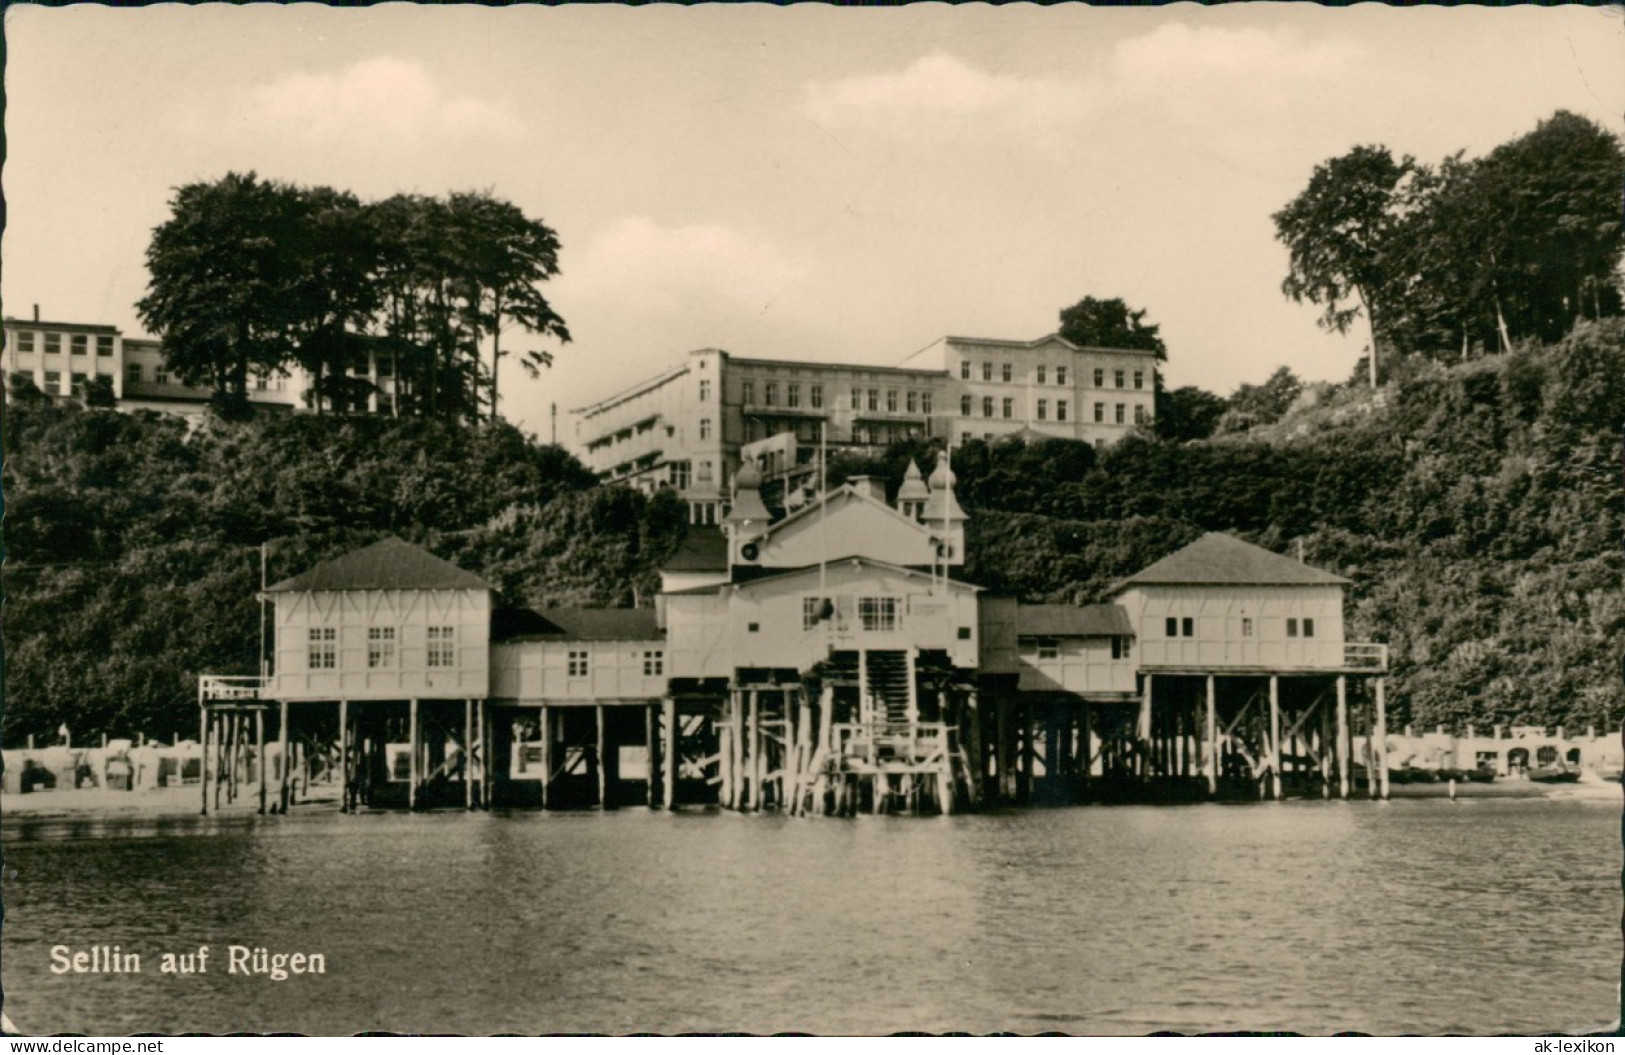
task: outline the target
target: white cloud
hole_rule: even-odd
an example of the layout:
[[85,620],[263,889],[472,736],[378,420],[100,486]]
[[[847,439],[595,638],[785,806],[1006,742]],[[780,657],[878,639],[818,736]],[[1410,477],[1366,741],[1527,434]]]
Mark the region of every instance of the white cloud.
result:
[[1048,121],[1083,108],[1088,100],[1081,83],[980,70],[951,55],[939,52],[919,58],[902,71],[859,75],[828,83],[812,83],[805,91],[803,110],[818,123],[867,125],[895,129],[918,127],[920,122],[984,118],[1022,125]]
[[520,124],[507,108],[472,97],[449,94],[433,81],[421,65],[388,57],[364,60],[336,73],[295,73],[254,92],[258,116],[283,134],[296,135],[323,145],[351,142],[370,144],[424,145],[440,141],[515,134]]
[[573,266],[570,281],[590,293],[609,292],[623,299],[637,298],[642,311],[723,306],[731,310],[770,311],[773,305],[793,297],[793,288],[806,271],[800,263],[767,242],[727,227],[708,225],[665,227],[642,215],[624,218],[593,240]]

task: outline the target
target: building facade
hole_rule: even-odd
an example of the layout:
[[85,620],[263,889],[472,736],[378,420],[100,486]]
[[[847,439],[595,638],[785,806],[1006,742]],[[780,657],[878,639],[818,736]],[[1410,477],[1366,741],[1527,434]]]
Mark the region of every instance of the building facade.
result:
[[1077,347],[1055,334],[1027,342],[946,337],[894,367],[743,358],[713,348],[691,352],[680,365],[601,401],[575,410],[575,449],[584,462],[605,480],[623,482],[646,492],[672,487],[689,503],[693,523],[715,525],[723,514],[732,474],[743,462],[753,462],[784,505],[793,509],[810,500],[820,442],[830,451],[878,449],[903,439],[936,437],[957,445],[972,439],[991,441],[1018,434],[1080,440],[1104,446],[1153,421],[1156,359],[1152,352]]

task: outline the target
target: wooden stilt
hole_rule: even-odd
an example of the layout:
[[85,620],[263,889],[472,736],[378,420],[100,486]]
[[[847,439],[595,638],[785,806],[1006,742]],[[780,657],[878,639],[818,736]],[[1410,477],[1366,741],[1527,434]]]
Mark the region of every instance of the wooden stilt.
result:
[[1210,674],[1206,677],[1205,714],[1205,728],[1204,739],[1206,750],[1204,762],[1206,771],[1208,790],[1210,795],[1217,793],[1221,762],[1221,754],[1218,736],[1216,699],[1216,677]]
[[1035,708],[1029,700],[1022,704],[1021,715],[1020,745],[1021,755],[1019,799],[1023,804],[1029,803],[1032,797],[1035,769],[1036,748],[1035,737]]
[[610,809],[608,778],[608,752],[605,707],[598,703],[595,707],[596,714],[597,794],[600,809]]
[[200,767],[199,778],[201,793],[201,814],[206,816],[209,812],[209,759],[211,732],[211,712],[208,706],[202,702],[200,689]]
[[1084,795],[1088,794],[1093,776],[1094,752],[1094,706],[1086,701],[1082,706],[1080,738],[1080,769],[1081,785]]
[[662,803],[668,811],[677,807],[676,793],[678,770],[680,763],[680,718],[674,698],[668,697],[663,701],[664,717],[664,764],[662,768],[663,795]]
[[421,763],[420,756],[419,698],[411,698],[409,702],[409,725],[408,736],[410,761],[409,761],[408,807],[414,811],[417,807]]
[[1280,749],[1280,722],[1278,676],[1272,674],[1269,681],[1269,762],[1271,770],[1272,797],[1276,800],[1280,800],[1282,796],[1280,765],[1281,756]]
[[749,705],[747,739],[748,744],[750,776],[748,794],[748,804],[752,811],[760,811],[762,804],[762,788],[765,772],[763,761],[763,746],[760,721],[760,690],[751,689],[749,693]]
[[659,776],[659,766],[661,755],[658,746],[656,731],[658,723],[659,704],[650,703],[645,708],[646,804],[651,809],[657,808],[661,783]]
[[286,813],[288,807],[290,775],[289,770],[289,744],[290,705],[287,700],[280,701],[278,738],[279,748],[279,760],[278,764],[279,776],[278,812]]
[[1336,680],[1336,765],[1339,776],[1339,796],[1346,800],[1350,795],[1350,751],[1347,696],[1345,676],[1339,675]]
[[550,788],[553,778],[552,743],[552,717],[551,710],[545,703],[540,709],[541,748],[543,775],[541,794],[542,806],[545,810],[549,806]]
[[1013,801],[1015,797],[1014,757],[1011,726],[1012,720],[1011,710],[1013,706],[1007,693],[1000,691],[995,697],[997,735],[996,756],[996,776],[1000,800]]
[[339,769],[341,788],[340,798],[341,812],[349,812],[351,807],[350,794],[351,781],[350,779],[349,730],[348,699],[340,699],[339,704],[338,728],[339,754],[340,758]]
[[254,715],[255,747],[254,746],[255,774],[257,789],[257,813],[264,815],[267,805],[267,785],[265,763],[264,708],[256,708]]
[[1154,675],[1147,673],[1144,677],[1141,705],[1137,727],[1136,736],[1139,746],[1137,768],[1142,779],[1151,776],[1150,765],[1150,742],[1152,734],[1153,692]]
[[1375,738],[1374,753],[1380,787],[1381,798],[1385,800],[1389,799],[1389,778],[1387,760],[1385,691],[1385,678],[1377,677],[1375,688]]
[[473,740],[474,734],[474,702],[472,698],[464,698],[463,741],[461,745],[465,809],[472,809],[474,804]]

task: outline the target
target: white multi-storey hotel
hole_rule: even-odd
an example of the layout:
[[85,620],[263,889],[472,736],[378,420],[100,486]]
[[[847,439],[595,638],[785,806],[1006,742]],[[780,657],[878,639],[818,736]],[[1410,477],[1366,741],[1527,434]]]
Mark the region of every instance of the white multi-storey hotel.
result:
[[576,411],[576,453],[605,480],[622,481],[648,492],[671,486],[689,503],[695,523],[717,523],[731,475],[743,461],[754,463],[768,483],[782,487],[787,505],[806,499],[821,437],[831,450],[880,447],[907,438],[942,437],[956,445],[972,439],[993,440],[1014,434],[1056,437],[1107,445],[1152,420],[1157,358],[1149,351],[1079,347],[1056,334],[1030,341],[945,337],[892,367],[746,358],[715,349],[695,350],[672,369]]

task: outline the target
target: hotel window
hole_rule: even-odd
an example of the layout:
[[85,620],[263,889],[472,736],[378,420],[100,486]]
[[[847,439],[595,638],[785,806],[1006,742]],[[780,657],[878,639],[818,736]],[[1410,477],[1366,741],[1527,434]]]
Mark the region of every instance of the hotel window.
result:
[[1143,388],[1144,372],[1140,370],[1136,370],[1134,373],[1134,388],[1138,390]]
[[1165,620],[1165,636],[1171,638],[1178,636],[1178,620],[1174,617],[1167,617]]
[[1122,635],[1112,635],[1111,640],[1111,657],[1115,660],[1126,658],[1130,652],[1130,639]]
[[818,597],[803,597],[803,631],[810,631],[817,628],[821,621],[820,617],[825,599]]
[[17,348],[18,352],[31,353],[35,350],[35,335],[33,331],[19,331],[17,334]]
[[1120,424],[1125,423],[1125,404],[1115,404],[1115,423]]
[[329,627],[311,627],[308,632],[308,666],[311,670],[334,669],[336,665],[336,629]]
[[1241,620],[1241,636],[1245,638],[1249,638],[1254,636],[1254,624],[1252,618],[1244,616]]
[[1094,421],[1097,423],[1104,423],[1105,417],[1105,404],[1098,402],[1094,403]]
[[1042,638],[1037,640],[1037,656],[1038,660],[1057,659],[1059,654],[1058,641],[1052,638]]
[[879,404],[879,390],[871,388],[867,390],[867,409],[870,411],[877,411]]
[[854,386],[851,391],[851,410],[857,410],[861,409],[863,389]]
[[1119,369],[1114,371],[1114,379],[1115,387],[1119,389],[1124,388],[1125,370]]
[[892,597],[864,597],[859,599],[859,616],[863,630],[867,632],[891,632],[897,630],[897,599]]
[[778,391],[778,386],[776,382],[767,382],[765,385],[765,405],[770,407],[777,405]]
[[708,460],[703,460],[698,463],[696,474],[696,478],[698,482],[711,482],[713,477],[712,462]]
[[166,366],[161,365],[154,368],[153,383],[160,385],[166,385],[170,383],[170,375]]
[[1093,372],[1093,382],[1095,388],[1104,387],[1104,370],[1100,368],[1096,368]]
[[699,439],[706,440],[711,437],[711,419],[700,419],[699,424]]
[[1040,384],[1044,384],[1046,380],[1046,367],[1043,365],[1038,365],[1036,369],[1036,383]]
[[917,412],[918,408],[918,392],[911,390],[906,393],[906,409],[909,414],[913,414]]
[[755,398],[754,386],[754,382],[750,381],[744,381],[741,385],[741,398],[743,403],[748,405],[753,403]]
[[1064,366],[1058,366],[1056,370],[1056,384],[1064,386],[1067,382],[1067,368]]
[[1294,638],[1298,637],[1298,620],[1295,618],[1288,618],[1286,621],[1286,634],[1288,638]]
[[969,360],[961,360],[961,379],[971,379],[971,364]]
[[80,372],[73,372],[71,376],[71,390],[74,395],[79,396],[83,395],[85,386],[88,379],[87,374]]
[[1181,626],[1182,636],[1186,637],[1190,637],[1194,636],[1194,620],[1190,617],[1184,617],[1181,621]]
[[1143,425],[1146,421],[1145,407],[1142,405],[1136,405],[1134,408],[1134,422],[1138,425]]
[[126,368],[126,382],[133,383],[139,384],[142,379],[142,369],[140,363],[129,363]]
[[1063,422],[1067,420],[1068,408],[1067,400],[1057,400],[1056,405],[1056,421]]
[[923,392],[921,395],[921,413],[928,415],[932,413],[932,398],[930,392]]
[[45,381],[44,390],[46,394],[56,395],[60,394],[61,378],[61,373],[58,371],[44,371],[44,377]]
[[44,336],[44,351],[46,355],[60,354],[61,350],[61,335],[57,333],[47,332]]
[[429,626],[427,630],[427,666],[431,668],[451,668],[455,662],[455,628],[450,626]]
[[896,413],[898,409],[898,392],[894,389],[888,389],[886,393],[886,410],[890,413]]
[[985,418],[992,418],[994,411],[994,402],[993,397],[983,397],[982,404],[982,413]]
[[99,357],[110,357],[113,353],[113,338],[108,335],[98,335],[96,341],[96,352]]
[[812,384],[809,393],[811,407],[817,409],[823,407],[823,384]]
[[256,375],[254,388],[258,391],[264,391],[267,387],[267,381],[264,374]]
[[702,401],[708,401],[710,396],[710,382],[707,378],[699,381],[699,399]]
[[967,394],[961,396],[961,416],[970,416],[972,413],[972,407],[973,397]]
[[982,377],[984,381],[991,381],[993,376],[993,364],[989,361],[982,363]]
[[1305,618],[1302,622],[1303,637],[1307,638],[1311,638],[1315,636],[1314,620],[1311,618]]
[[568,652],[567,662],[568,666],[567,672],[569,677],[575,678],[589,676],[589,653],[583,650],[579,651],[573,650]]
[[1002,401],[1002,416],[1008,420],[1013,417],[1014,402],[1013,398],[1006,397]]
[[644,677],[654,677],[663,676],[663,651],[656,650],[642,652],[643,672]]
[[369,627],[368,632],[368,653],[367,664],[369,668],[380,668],[393,667],[395,663],[395,650],[396,632],[394,627]]
[[669,480],[673,487],[683,490],[688,488],[690,479],[690,470],[689,463],[685,461],[674,461],[669,466]]
[[1001,370],[1001,377],[1004,382],[1010,382],[1012,379],[1012,364],[1009,362],[1003,362]]
[[1045,399],[1040,399],[1036,401],[1036,420],[1043,421],[1047,419],[1048,407],[1048,401]]
[[87,335],[77,334],[70,337],[70,350],[72,355],[81,356],[88,354],[88,339]]
[[797,383],[788,383],[786,391],[786,405],[791,408],[798,408],[800,405],[800,385]]

